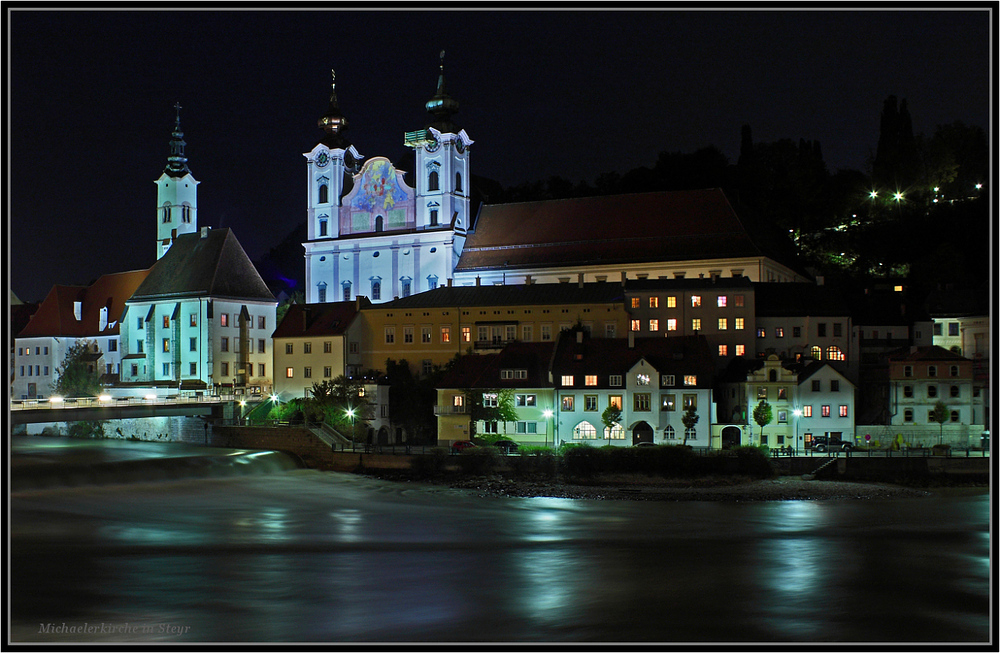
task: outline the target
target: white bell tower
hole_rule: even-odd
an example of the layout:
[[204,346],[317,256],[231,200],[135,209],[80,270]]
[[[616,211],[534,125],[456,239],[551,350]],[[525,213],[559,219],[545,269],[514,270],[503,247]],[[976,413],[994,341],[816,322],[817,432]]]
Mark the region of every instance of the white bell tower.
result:
[[173,238],[181,234],[197,232],[197,182],[188,167],[184,149],[186,143],[183,139],[179,118],[180,104],[174,103],[177,114],[170,144],[171,150],[167,165],[157,182],[157,235],[156,256],[158,261],[171,246]]

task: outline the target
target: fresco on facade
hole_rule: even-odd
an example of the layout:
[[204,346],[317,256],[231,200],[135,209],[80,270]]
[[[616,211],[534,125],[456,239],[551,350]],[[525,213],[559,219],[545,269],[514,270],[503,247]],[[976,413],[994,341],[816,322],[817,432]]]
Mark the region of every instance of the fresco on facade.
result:
[[373,213],[384,213],[394,208],[397,203],[405,202],[408,198],[407,192],[399,183],[394,167],[385,159],[373,159],[366,164],[359,182],[359,190],[351,203],[352,209]]

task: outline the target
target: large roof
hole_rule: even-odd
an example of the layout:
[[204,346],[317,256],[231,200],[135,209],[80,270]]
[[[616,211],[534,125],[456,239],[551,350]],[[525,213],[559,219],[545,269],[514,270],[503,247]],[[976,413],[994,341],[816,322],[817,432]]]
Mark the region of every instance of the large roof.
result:
[[[282,338],[316,336],[342,336],[358,314],[358,302],[352,301],[340,302],[313,304],[292,304],[273,334],[271,338]],[[363,298],[358,298],[364,301],[365,305],[371,305]]]
[[779,283],[769,282],[753,283],[755,294],[755,313],[759,317],[834,316],[847,316],[851,314],[848,304],[840,293],[827,286],[810,283],[786,282]]
[[[104,275],[89,286],[54,286],[18,336],[23,337],[55,336],[70,337],[84,337],[113,336],[119,334],[119,322],[126,302],[147,277],[149,269]],[[107,322],[102,330],[100,321],[102,308],[107,308]],[[76,319],[75,302],[80,302],[80,320]]]
[[203,228],[201,232],[177,236],[170,248],[151,268],[148,276],[132,297],[133,300],[154,300],[190,297],[210,297],[223,299],[275,301],[273,296],[230,229],[213,229]]
[[[554,342],[515,342],[507,345],[500,353],[480,355],[476,354],[458,357],[438,384],[438,388],[538,388],[551,387],[551,383],[548,379],[548,368],[555,346]],[[519,369],[526,370],[527,378],[519,379],[501,379],[500,371],[504,369]]]
[[526,267],[547,267],[555,265],[620,264],[636,262],[767,256],[753,240],[721,189],[656,192],[482,206],[474,231],[470,232],[457,267],[458,271],[497,269],[505,266]]
[[377,305],[379,309],[487,306],[512,305],[552,305],[614,303],[623,302],[624,292],[620,283],[602,282],[590,282],[585,284],[573,283],[524,284],[518,285],[446,286]]
[[893,361],[937,361],[958,362],[971,360],[962,356],[940,346],[935,345],[933,346],[916,346],[900,348],[887,353],[886,358]]

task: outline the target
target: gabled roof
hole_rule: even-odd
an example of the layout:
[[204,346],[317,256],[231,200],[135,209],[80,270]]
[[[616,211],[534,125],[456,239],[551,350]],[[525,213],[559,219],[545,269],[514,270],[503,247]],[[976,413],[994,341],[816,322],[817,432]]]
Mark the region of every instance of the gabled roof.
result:
[[518,305],[550,305],[616,303],[623,301],[624,293],[620,283],[593,282],[584,284],[574,283],[559,283],[551,284],[462,286],[442,287],[377,305],[377,308],[384,309]]
[[766,255],[753,240],[721,189],[656,192],[517,203],[482,206],[473,231],[468,234],[456,271],[499,269],[505,266],[524,267],[547,267],[555,265],[622,264],[633,262],[757,257]]
[[275,301],[273,296],[230,229],[213,229],[204,228],[198,233],[178,235],[169,249],[152,267],[147,278],[131,298],[141,301],[195,297],[209,297],[225,299]]
[[[460,356],[438,384],[438,388],[543,388],[552,386],[548,379],[548,369],[555,346],[554,342],[515,342],[507,345],[500,353],[481,355]],[[526,370],[527,378],[501,379],[501,370]]]
[[942,347],[934,345],[935,346],[913,347],[904,347],[886,353],[885,356],[888,360],[895,361],[942,361],[951,362],[972,361],[964,357]]
[[759,317],[838,316],[850,316],[850,308],[840,293],[826,286],[809,283],[787,282],[778,283],[772,282],[753,283],[755,298],[755,313]]
[[711,387],[716,364],[704,336],[682,336],[666,338],[635,338],[633,347],[629,347],[629,338],[594,338],[583,335],[582,342],[578,342],[577,330],[561,332],[552,368],[554,379],[567,374],[581,379],[586,375],[598,375],[598,385],[593,388],[609,388],[609,375],[624,375],[643,358],[661,374],[674,374],[680,382],[681,375],[696,375],[698,379],[697,387]]
[[[836,373],[842,380],[853,386],[854,384],[842,373],[835,367],[824,361],[814,360],[801,367],[798,371],[798,382],[800,385],[810,379],[809,378],[825,368],[829,369]],[[789,366],[789,369],[794,369],[794,366]]]
[[[311,304],[292,304],[273,334],[271,338],[284,338],[314,336],[343,336],[358,314],[358,302],[354,301]],[[366,306],[371,304],[364,298],[357,298]]]
[[[68,337],[84,337],[113,336],[119,334],[119,321],[124,311],[125,304],[147,277],[149,270],[134,271],[104,275],[89,286],[54,286],[18,336],[23,337],[55,336]],[[100,319],[102,308],[107,308],[107,324],[101,330]],[[75,302],[81,302],[80,319],[75,319]]]

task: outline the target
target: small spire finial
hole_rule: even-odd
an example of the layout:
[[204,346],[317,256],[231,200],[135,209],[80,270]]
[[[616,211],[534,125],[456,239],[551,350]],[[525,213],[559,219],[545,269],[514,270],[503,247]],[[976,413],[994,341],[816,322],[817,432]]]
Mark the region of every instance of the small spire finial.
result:
[[336,80],[336,74],[334,69],[331,69],[332,88],[335,90]]
[[175,124],[179,127],[180,118],[179,120],[179,112],[182,107],[179,103],[180,102],[175,102],[174,107],[176,111],[176,115]]

